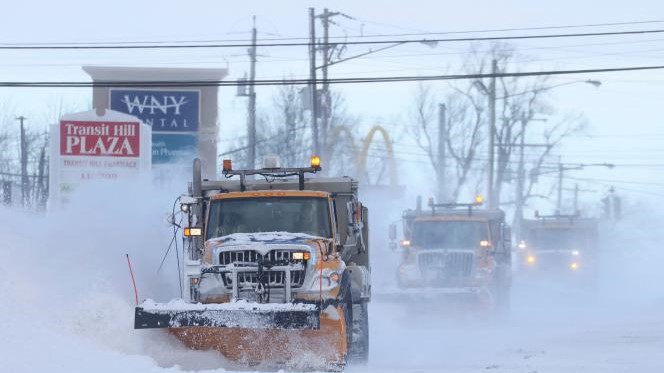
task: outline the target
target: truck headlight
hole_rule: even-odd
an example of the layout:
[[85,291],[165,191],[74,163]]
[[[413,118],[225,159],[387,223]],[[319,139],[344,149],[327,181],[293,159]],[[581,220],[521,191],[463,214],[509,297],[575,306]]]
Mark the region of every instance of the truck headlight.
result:
[[309,260],[311,255],[309,252],[293,252],[291,257],[293,261],[294,260]]

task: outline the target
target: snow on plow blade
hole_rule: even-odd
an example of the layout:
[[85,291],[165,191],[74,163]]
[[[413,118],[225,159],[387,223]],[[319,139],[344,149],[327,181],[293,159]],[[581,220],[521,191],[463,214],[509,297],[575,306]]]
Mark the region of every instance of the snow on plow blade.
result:
[[166,328],[195,327],[238,328],[253,329],[280,329],[299,330],[310,329],[314,330],[320,328],[320,313],[316,305],[304,304],[262,304],[243,302],[236,302],[217,304],[192,304],[181,301],[166,303],[158,303],[147,301],[135,308],[135,329]]

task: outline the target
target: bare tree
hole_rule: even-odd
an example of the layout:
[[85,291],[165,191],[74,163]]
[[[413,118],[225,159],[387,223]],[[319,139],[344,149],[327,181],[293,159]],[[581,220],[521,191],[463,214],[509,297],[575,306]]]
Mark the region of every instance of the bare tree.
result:
[[308,125],[303,113],[303,108],[298,87],[287,85],[279,88],[273,100],[272,116],[264,115],[260,117],[258,126],[260,130],[258,152],[259,156],[278,155],[285,166],[294,167],[300,166],[307,163],[310,137]]
[[451,193],[446,197],[451,201],[458,201],[459,195],[473,173],[478,153],[478,148],[485,137],[485,121],[482,103],[478,96],[474,95],[470,86],[462,88],[456,87],[444,99],[447,108],[445,145],[456,176],[442,181],[443,175],[439,173],[439,167],[435,141],[433,139],[433,134],[437,132],[436,109],[437,103],[431,91],[431,87],[420,84],[415,97],[415,109],[413,115],[413,124],[410,128],[412,134],[418,145],[425,153],[434,170],[435,176],[440,185],[441,181],[452,184],[450,189]]
[[[448,94],[444,95],[442,101],[447,105],[446,140],[446,150],[455,173],[450,199],[457,200],[462,192],[474,178],[476,191],[481,183],[486,181],[483,175],[489,154],[485,151],[489,126],[488,107],[490,98],[490,77],[450,86]],[[549,87],[546,77],[497,77],[496,82],[496,129],[495,133],[496,175],[493,186],[496,199],[496,205],[500,204],[500,196],[505,194],[505,186],[511,182],[512,167],[515,163],[514,156],[520,145],[518,141],[522,135],[539,117],[552,115],[554,111],[547,99]],[[435,170],[439,170],[434,138],[436,132],[435,117],[436,99],[429,86],[420,85],[415,97],[415,108],[411,127],[411,133]],[[490,74],[492,67],[492,60],[496,61],[499,71],[518,71],[520,66],[512,48],[506,44],[492,44],[488,50],[474,46],[465,64],[468,74]],[[583,128],[582,118],[568,116],[562,121],[543,125],[538,139],[531,135],[527,138],[550,145],[535,156],[538,161],[529,166],[537,172],[555,147],[565,139]],[[536,180],[532,179],[526,189],[525,199],[537,197],[532,193]],[[442,176],[436,173],[437,180]]]
[[[311,153],[311,127],[304,112],[298,87],[294,86],[283,86],[277,92],[272,107],[257,118],[257,125],[259,134],[257,138],[257,156],[262,157],[269,155],[278,155],[285,166],[297,167],[308,164]],[[358,120],[347,113],[343,97],[335,91],[331,95],[332,100],[331,113],[329,120],[329,140],[332,145],[327,153],[323,157],[324,172],[328,175],[354,175],[355,170],[356,155],[353,150],[356,142],[356,131]]]

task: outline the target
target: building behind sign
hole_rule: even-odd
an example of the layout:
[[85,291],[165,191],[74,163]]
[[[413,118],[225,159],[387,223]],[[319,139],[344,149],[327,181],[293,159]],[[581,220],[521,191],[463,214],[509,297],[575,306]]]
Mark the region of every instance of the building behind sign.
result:
[[[82,68],[92,77],[93,81],[107,83],[102,87],[94,87],[93,92],[93,107],[98,108],[109,108],[136,116],[152,127],[152,162],[158,175],[160,169],[169,173],[175,164],[190,165],[193,157],[200,157],[203,162],[203,177],[215,179],[217,171],[218,106],[218,90],[217,86],[201,87],[186,86],[186,82],[195,81],[221,81],[227,74],[227,69],[185,68],[147,68],[86,66]],[[108,83],[119,82],[174,82],[174,86],[158,87],[110,87]]]

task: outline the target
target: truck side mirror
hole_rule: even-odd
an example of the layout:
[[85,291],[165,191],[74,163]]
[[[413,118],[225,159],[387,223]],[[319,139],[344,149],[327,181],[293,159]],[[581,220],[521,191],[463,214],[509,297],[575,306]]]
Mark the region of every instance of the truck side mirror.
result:
[[398,248],[397,242],[393,241],[389,243],[389,247],[391,251],[396,251]]
[[346,207],[347,219],[349,227],[354,227],[355,223],[354,210],[354,204],[352,201],[348,201],[350,202],[347,202]]
[[396,224],[393,223],[389,225],[389,238],[391,241],[395,241],[397,238],[397,229]]

